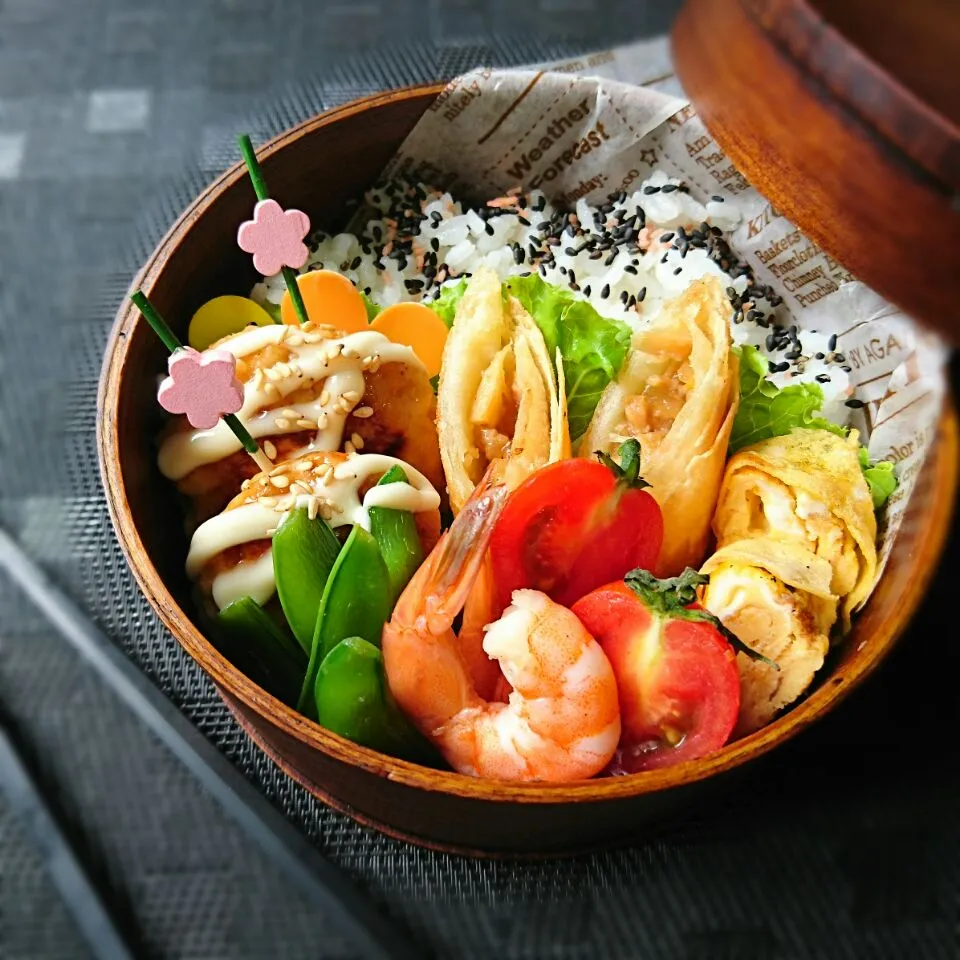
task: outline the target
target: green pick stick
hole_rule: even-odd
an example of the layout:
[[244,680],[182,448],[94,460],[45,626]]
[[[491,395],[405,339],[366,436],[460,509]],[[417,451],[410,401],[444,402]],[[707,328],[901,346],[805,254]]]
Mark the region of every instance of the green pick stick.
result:
[[[239,147],[248,171],[258,201],[269,200],[269,194],[260,164],[256,157],[249,135],[244,134],[238,137]],[[304,302],[296,280],[296,275],[290,267],[282,266],[282,273],[286,286],[301,324],[306,324],[309,320]]]
[[[142,291],[136,290],[130,298],[157,335],[171,353],[183,348],[183,345],[169,326]],[[227,414],[222,418],[241,443],[244,449],[254,460],[261,470],[268,471],[275,466],[266,456],[241,422],[234,414]]]

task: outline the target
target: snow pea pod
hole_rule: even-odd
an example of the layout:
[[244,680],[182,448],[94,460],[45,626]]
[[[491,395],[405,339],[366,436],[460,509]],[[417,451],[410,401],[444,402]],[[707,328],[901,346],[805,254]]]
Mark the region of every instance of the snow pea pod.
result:
[[[371,531],[380,548],[389,575],[391,591],[391,604],[395,603],[405,586],[425,558],[414,515],[409,511],[383,507],[371,507],[369,511]],[[392,466],[379,481],[378,486],[398,482],[407,482],[407,475],[400,466]]]
[[296,508],[286,516],[273,538],[272,551],[277,592],[285,617],[304,652],[310,654],[323,592],[340,549],[340,542],[321,516],[311,519],[306,508]]
[[380,646],[382,628],[392,611],[390,576],[375,538],[360,526],[355,524],[336,560],[325,585],[316,624],[309,662],[300,693],[298,709],[311,719],[317,719],[314,687],[318,670],[325,657],[341,640],[351,637],[361,637],[376,647]]
[[351,637],[341,641],[325,657],[318,671],[315,686],[315,696],[319,724],[356,743],[402,759],[434,765],[439,758],[432,747],[420,734],[397,705],[390,692],[385,673],[381,650],[360,637]]
[[307,665],[306,655],[294,639],[251,597],[244,597],[231,603],[219,612],[216,623],[217,647],[239,669],[284,703],[292,704],[296,701]]

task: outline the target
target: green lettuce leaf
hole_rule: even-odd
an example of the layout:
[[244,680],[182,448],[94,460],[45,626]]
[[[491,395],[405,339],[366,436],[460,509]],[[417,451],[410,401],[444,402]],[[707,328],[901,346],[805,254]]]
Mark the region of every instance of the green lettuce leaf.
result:
[[262,301],[258,301],[260,304],[272,318],[274,322],[278,324],[282,322],[281,317],[281,308],[280,304],[275,304],[265,299]]
[[898,480],[894,472],[894,463],[887,461],[871,462],[866,448],[861,447],[859,452],[860,466],[871,493],[875,511],[880,510],[897,488]]
[[366,309],[368,322],[370,322],[381,312],[382,308],[378,305],[367,295],[362,290],[358,290],[363,300]]
[[732,431],[729,450],[731,454],[743,447],[774,437],[788,434],[795,428],[824,429],[841,436],[846,436],[847,430],[819,416],[824,399],[822,389],[816,384],[795,384],[781,389],[767,378],[767,363],[754,346],[745,345],[737,349],[740,359],[740,402]]
[[[767,365],[757,349],[749,345],[737,349],[740,359],[740,376],[741,398],[730,441],[729,453],[768,438],[785,435],[795,428],[824,429],[839,436],[848,436],[848,429],[819,416],[824,399],[822,391],[817,384],[798,384],[778,389],[767,377]],[[885,461],[871,462],[866,448],[861,446],[859,452],[860,466],[871,493],[875,510],[880,510],[898,486],[893,464]]]
[[548,284],[537,274],[524,277],[513,277],[505,284],[508,291],[516,297],[530,314],[543,334],[550,357],[554,359],[558,347],[561,354],[565,379],[571,441],[576,442],[586,431],[604,389],[618,374],[623,364],[631,339],[631,328],[622,321],[602,317],[588,302],[576,298],[572,292]]
[[465,277],[457,282],[444,285],[438,298],[432,301],[424,301],[425,305],[429,307],[436,312],[449,328],[454,322],[456,309],[466,290],[467,282]]

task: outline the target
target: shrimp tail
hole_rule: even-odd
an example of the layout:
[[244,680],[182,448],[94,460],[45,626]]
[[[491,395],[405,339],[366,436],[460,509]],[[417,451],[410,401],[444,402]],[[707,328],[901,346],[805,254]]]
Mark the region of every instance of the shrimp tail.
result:
[[430,633],[437,634],[450,627],[455,617],[464,606],[468,595],[479,575],[494,528],[507,499],[508,489],[500,480],[495,463],[487,471],[435,549],[435,559],[431,558],[429,585],[423,585],[426,626]]

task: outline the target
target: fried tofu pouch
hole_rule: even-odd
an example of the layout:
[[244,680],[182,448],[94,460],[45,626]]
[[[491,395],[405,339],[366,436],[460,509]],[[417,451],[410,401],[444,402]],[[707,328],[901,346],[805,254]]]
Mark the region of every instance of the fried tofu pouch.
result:
[[623,441],[635,437],[641,445],[641,471],[663,511],[664,539],[657,571],[659,576],[676,576],[689,566],[698,567],[706,553],[714,509],[724,469],[730,435],[739,402],[739,364],[731,348],[729,320],[732,310],[719,279],[711,277],[695,281],[681,295],[666,303],[652,326],[636,335],[623,372],[605,390],[580,448],[584,456],[600,450],[612,454]]
[[727,466],[713,522],[719,549],[701,568],[711,578],[703,594],[703,604],[748,646],[778,663],[779,671],[739,653],[737,660],[741,675],[741,711],[736,732],[743,735],[761,727],[806,690],[823,663],[835,626],[848,630],[851,614],[867,600],[877,576],[876,521],[869,491],[859,466],[857,434],[844,438],[823,430],[798,429],[789,435],[766,440],[736,453]]
[[507,487],[514,488],[539,467],[571,455],[562,370],[558,360],[555,371],[538,326],[514,297],[502,298],[500,279],[486,267],[472,276],[457,310],[455,322],[445,344],[438,390],[438,426],[440,450],[451,508],[456,514],[491,463],[501,462]]

